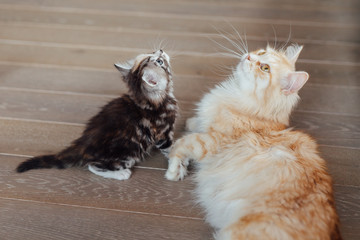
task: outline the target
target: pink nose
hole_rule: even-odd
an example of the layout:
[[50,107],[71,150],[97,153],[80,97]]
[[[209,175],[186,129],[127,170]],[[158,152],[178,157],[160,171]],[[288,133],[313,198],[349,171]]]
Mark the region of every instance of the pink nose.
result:
[[247,55],[246,59],[250,61],[251,61],[251,59],[250,55],[251,54]]

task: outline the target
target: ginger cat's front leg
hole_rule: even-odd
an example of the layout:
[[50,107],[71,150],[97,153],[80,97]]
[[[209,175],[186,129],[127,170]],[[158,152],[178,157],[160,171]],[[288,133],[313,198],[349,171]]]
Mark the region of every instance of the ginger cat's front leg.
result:
[[190,160],[200,161],[209,155],[216,153],[219,145],[219,140],[218,136],[214,133],[195,133],[185,136],[175,142],[174,146],[169,155],[169,164],[168,169],[165,176],[168,180],[176,181],[181,180],[187,175],[187,169]]
[[193,117],[188,119],[187,118],[186,125],[186,130],[190,132],[199,132],[199,121],[200,121],[197,117]]

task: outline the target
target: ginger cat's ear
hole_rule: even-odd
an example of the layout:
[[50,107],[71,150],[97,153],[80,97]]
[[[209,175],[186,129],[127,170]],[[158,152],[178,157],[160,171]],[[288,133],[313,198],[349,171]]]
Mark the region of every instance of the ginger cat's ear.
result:
[[285,54],[290,62],[291,64],[295,65],[295,63],[297,60],[303,48],[303,46],[300,46],[296,44],[289,46],[286,50]]
[[306,72],[301,71],[297,71],[295,72],[289,73],[285,79],[284,82],[282,89],[282,90],[285,95],[289,95],[293,93],[297,92],[302,88],[309,78],[309,74]]

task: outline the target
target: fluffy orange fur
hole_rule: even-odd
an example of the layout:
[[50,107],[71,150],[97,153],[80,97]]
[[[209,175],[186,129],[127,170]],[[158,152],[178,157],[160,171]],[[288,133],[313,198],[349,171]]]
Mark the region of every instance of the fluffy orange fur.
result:
[[205,208],[207,221],[215,228],[217,239],[323,239],[340,239],[338,216],[335,209],[331,177],[327,173],[325,161],[318,154],[316,142],[307,134],[287,128],[291,111],[298,101],[298,91],[308,79],[307,73],[295,71],[295,62],[302,48],[294,44],[285,51],[278,51],[270,47],[252,52],[243,56],[233,76],[206,95],[198,105],[196,116],[188,120],[187,127],[191,134],[184,136],[176,142],[169,156],[169,168],[165,177],[170,180],[179,180],[186,176],[189,160],[195,160],[198,166],[198,170],[194,177],[197,183],[197,196],[201,205]]

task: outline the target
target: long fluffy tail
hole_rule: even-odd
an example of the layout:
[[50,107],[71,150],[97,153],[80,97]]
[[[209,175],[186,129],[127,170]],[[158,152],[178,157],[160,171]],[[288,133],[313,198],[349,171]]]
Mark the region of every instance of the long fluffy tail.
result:
[[46,155],[42,156],[34,157],[25,161],[20,164],[19,165],[16,170],[20,173],[23,172],[33,169],[50,168],[55,168],[62,169],[66,168],[65,163],[65,162],[56,158],[56,155]]
[[85,159],[78,153],[76,146],[70,146],[62,151],[56,155],[46,155],[34,157],[27,160],[23,162],[17,167],[16,171],[20,173],[33,169],[50,168],[56,168],[61,169],[68,168],[74,166],[84,166],[89,162],[93,160],[89,157]]

